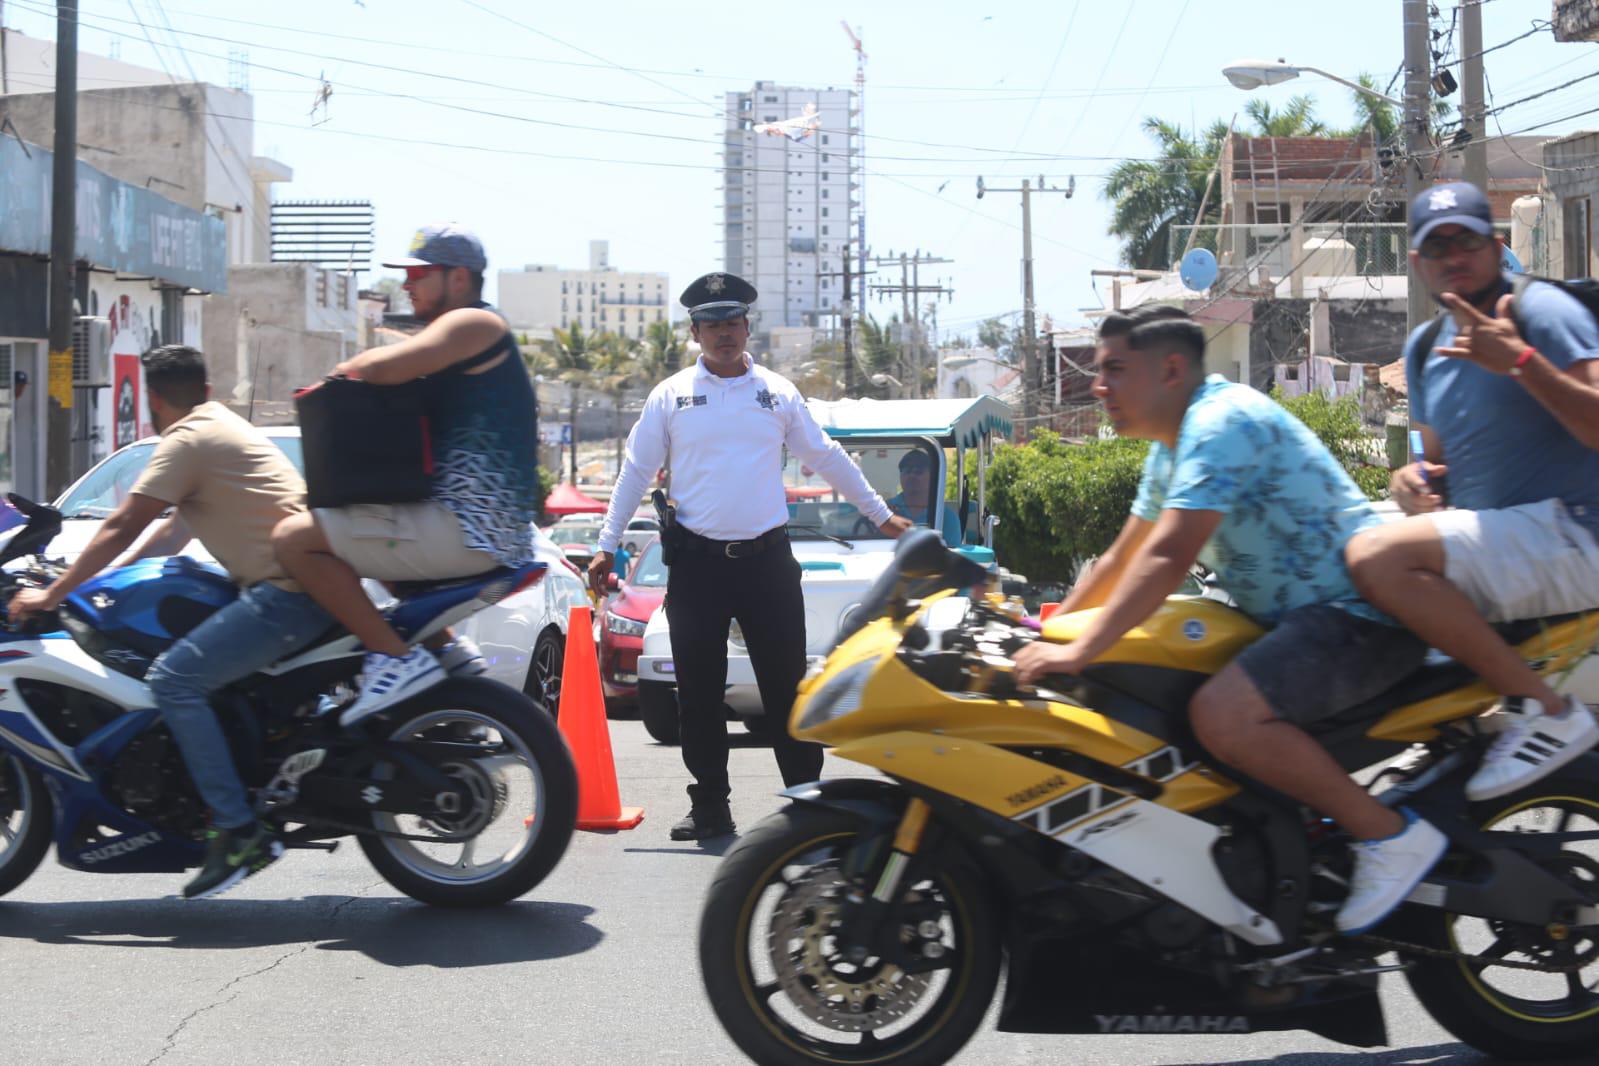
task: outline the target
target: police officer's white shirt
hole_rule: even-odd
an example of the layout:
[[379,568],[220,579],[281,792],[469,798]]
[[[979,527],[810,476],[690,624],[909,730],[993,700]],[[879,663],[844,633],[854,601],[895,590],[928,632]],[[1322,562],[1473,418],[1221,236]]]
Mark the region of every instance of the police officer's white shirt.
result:
[[701,359],[653,388],[628,439],[621,473],[613,492],[598,546],[601,551],[613,552],[657,469],[670,465],[670,495],[676,501],[678,522],[692,532],[717,541],[745,541],[786,523],[789,517],[782,477],[783,447],[825,479],[876,526],[888,521],[893,512],[848,455],[816,423],[797,388],[788,380],[755,362],[745,353],[746,373],[729,379],[713,374]]

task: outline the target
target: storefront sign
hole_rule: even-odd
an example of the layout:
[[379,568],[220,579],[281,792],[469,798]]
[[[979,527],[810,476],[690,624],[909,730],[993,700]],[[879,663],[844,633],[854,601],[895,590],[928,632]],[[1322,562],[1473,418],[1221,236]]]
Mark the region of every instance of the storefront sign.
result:
[[[116,180],[80,161],[76,165],[76,257],[99,268],[154,278],[162,282],[213,292],[226,291],[226,226],[222,220],[197,212],[140,187]],[[52,188],[52,153],[7,136],[0,138],[0,251],[49,256]]]

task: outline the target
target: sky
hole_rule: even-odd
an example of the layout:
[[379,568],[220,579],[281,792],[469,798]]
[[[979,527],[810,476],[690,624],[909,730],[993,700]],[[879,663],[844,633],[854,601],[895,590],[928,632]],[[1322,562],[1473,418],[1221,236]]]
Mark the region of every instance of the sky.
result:
[[[293,167],[294,182],[277,187],[280,198],[370,199],[375,205],[379,254],[401,254],[420,223],[454,218],[482,235],[492,271],[536,262],[586,268],[589,239],[608,239],[614,267],[669,272],[674,291],[719,265],[721,95],[763,80],[808,87],[851,86],[857,58],[841,21],[857,29],[867,54],[865,108],[867,238],[874,254],[918,250],[954,261],[922,275],[955,290],[936,312],[945,337],[974,333],[978,321],[1022,308],[1019,196],[974,193],[978,175],[991,187],[1016,187],[1024,177],[1075,192],[1033,198],[1036,305],[1058,325],[1080,324],[1082,308],[1101,306],[1089,271],[1120,266],[1101,188],[1116,160],[1152,153],[1139,123],[1148,115],[1198,127],[1239,114],[1248,97],[1219,74],[1228,60],[1276,56],[1348,77],[1370,71],[1385,85],[1402,60],[1401,0],[1348,0],[1332,5],[1276,0],[1056,0],[981,4],[963,0],[707,5],[611,0],[588,3],[498,0],[82,0],[81,50],[228,86],[231,58],[244,61],[255,104],[255,151]],[[1596,44],[1556,42],[1546,28],[1483,58],[1502,131],[1554,135],[1599,126],[1599,114],[1571,117],[1596,105],[1593,81],[1555,88],[1599,69]],[[1551,16],[1550,0],[1483,0],[1484,47],[1510,40]],[[1349,89],[1311,75],[1256,93],[1276,106],[1307,92],[1331,126],[1354,122]],[[53,7],[45,0],[0,0],[7,26],[53,39]],[[886,320],[898,304],[868,301],[864,310]],[[1440,1],[1436,29],[1447,32],[1454,8]],[[332,89],[324,107],[314,106],[324,82]]]

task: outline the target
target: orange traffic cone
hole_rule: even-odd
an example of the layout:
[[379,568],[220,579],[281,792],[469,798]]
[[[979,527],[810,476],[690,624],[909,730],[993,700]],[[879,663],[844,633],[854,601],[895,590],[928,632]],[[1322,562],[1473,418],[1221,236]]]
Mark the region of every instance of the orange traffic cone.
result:
[[573,606],[570,613],[558,710],[558,725],[572,752],[578,776],[579,797],[577,829],[629,829],[638,825],[645,815],[642,807],[621,807],[593,634],[591,607]]

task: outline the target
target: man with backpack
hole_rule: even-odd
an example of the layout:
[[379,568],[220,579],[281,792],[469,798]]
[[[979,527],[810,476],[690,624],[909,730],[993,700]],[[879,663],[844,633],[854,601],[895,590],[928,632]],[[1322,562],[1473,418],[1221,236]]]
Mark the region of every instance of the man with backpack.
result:
[[1502,248],[1485,194],[1466,182],[1426,189],[1410,207],[1411,261],[1446,313],[1413,333],[1404,349],[1412,427],[1421,433],[1425,453],[1392,475],[1392,496],[1409,517],[1363,532],[1349,541],[1345,556],[1362,597],[1474,671],[1504,696],[1512,717],[1467,785],[1468,799],[1479,801],[1506,795],[1539,780],[1599,743],[1599,723],[1582,703],[1554,692],[1488,624],[1599,609],[1599,299],[1591,282],[1562,283],[1502,274]]

